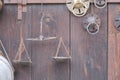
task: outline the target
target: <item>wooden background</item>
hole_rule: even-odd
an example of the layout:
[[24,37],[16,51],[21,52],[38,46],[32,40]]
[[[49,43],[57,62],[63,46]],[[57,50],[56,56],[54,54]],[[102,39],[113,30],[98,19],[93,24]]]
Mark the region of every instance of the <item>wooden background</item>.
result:
[[[16,72],[15,73],[15,80],[119,80],[120,78],[120,64],[119,59],[120,61],[119,48],[119,31],[116,30],[113,25],[113,18],[118,11],[120,11],[120,5],[118,4],[108,4],[107,8],[101,9],[97,9],[97,8],[93,6],[91,7],[94,7],[94,11],[101,19],[102,23],[100,27],[100,31],[99,33],[95,35],[91,35],[87,33],[87,32],[83,27],[82,23],[85,16],[80,18],[76,17],[68,11],[65,4],[59,4],[55,3],[57,4],[46,4],[43,6],[45,15],[49,17],[49,21],[48,23],[45,19],[44,22],[44,26],[46,30],[49,33],[43,33],[46,35],[55,36],[59,37],[62,36],[66,46],[69,48],[71,57],[72,57],[71,61],[70,61],[63,63],[59,63],[55,62],[52,58],[55,54],[57,45],[58,43],[58,39],[49,41],[39,42],[26,41],[27,38],[39,36],[39,29],[40,23],[39,25],[41,14],[40,16],[41,8],[40,4],[31,4],[27,5],[27,13],[23,13],[22,25],[23,29],[24,36],[24,41],[27,49],[30,55],[32,60],[32,64],[31,65],[26,67],[20,66],[15,67]],[[9,4],[4,6],[4,10],[0,16],[0,38],[3,42],[10,58],[12,62],[13,61],[18,49],[20,41],[20,27],[19,22],[17,19],[17,5],[15,5]],[[65,52],[63,48],[62,49],[61,47],[60,52]],[[87,15],[91,12],[89,8]],[[113,1],[115,0],[111,0],[109,1]]]

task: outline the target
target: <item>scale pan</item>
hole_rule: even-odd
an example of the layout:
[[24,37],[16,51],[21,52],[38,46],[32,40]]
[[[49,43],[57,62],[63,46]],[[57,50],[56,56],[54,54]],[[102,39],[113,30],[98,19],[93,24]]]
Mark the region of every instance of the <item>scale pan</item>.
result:
[[71,59],[71,57],[53,57],[54,60],[58,62],[63,62]]
[[14,60],[14,62],[13,60],[14,64],[19,65],[28,65],[32,63],[33,62],[27,61]]

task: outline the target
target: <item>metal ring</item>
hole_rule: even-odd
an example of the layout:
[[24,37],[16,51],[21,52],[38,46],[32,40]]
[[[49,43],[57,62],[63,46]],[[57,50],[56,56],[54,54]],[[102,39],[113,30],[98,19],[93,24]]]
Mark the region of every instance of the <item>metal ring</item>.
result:
[[99,8],[100,9],[105,8],[107,6],[107,2],[105,0],[105,4],[102,6],[101,7],[97,5],[96,0],[94,0],[94,3],[95,7]]
[[[88,24],[86,30],[87,28],[88,33],[93,35],[98,33],[99,31],[99,25],[96,23],[90,23]],[[97,28],[98,29],[94,32],[90,32],[89,27],[92,27],[89,25],[93,25],[91,24],[95,24]]]

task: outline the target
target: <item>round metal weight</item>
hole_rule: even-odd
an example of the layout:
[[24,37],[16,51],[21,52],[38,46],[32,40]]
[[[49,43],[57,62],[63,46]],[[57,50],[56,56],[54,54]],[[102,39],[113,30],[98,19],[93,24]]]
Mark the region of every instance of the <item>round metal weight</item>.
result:
[[89,8],[90,2],[89,0],[67,0],[66,4],[68,9],[70,10],[68,11],[70,11],[76,16],[80,17],[85,15]]
[[120,12],[118,13],[117,13],[115,17],[113,23],[114,21],[114,25],[117,30],[120,31]]
[[99,31],[99,29],[101,22],[100,18],[95,14],[88,14],[83,21],[83,26],[87,31],[89,34],[97,34]]

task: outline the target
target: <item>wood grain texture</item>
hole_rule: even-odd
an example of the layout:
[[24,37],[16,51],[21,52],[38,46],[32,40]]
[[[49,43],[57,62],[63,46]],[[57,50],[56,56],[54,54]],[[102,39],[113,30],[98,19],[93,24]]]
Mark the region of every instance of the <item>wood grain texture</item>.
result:
[[[119,55],[120,49],[120,36],[119,31],[118,31],[114,28],[113,21],[114,17],[119,10],[120,12],[120,5],[118,4],[109,4],[108,11],[108,13],[107,12],[107,8],[103,9],[98,9],[94,7],[94,9],[95,13],[99,15],[102,21],[102,24],[100,28],[100,32],[99,33],[95,35],[91,35],[87,33],[82,24],[84,17],[79,18],[70,13],[64,4],[59,4],[61,5],[55,4],[46,4],[48,5],[44,5],[44,10],[45,14],[47,17],[47,19],[44,19],[44,35],[47,36],[56,36],[58,37],[63,36],[63,40],[65,41],[65,45],[66,45],[68,49],[71,45],[71,51],[72,59],[70,64],[70,62],[60,63],[56,63],[52,58],[55,54],[58,42],[58,39],[49,41],[39,42],[26,41],[25,39],[32,37],[36,38],[35,37],[39,36],[39,31],[41,6],[39,5],[31,5],[27,6],[28,10],[27,13],[23,13],[23,17],[22,24],[25,44],[27,49],[28,50],[33,62],[30,66],[26,67],[22,67],[22,66],[15,67],[16,71],[15,76],[15,80],[119,80],[120,78],[120,69],[119,71],[120,65],[120,53]],[[19,46],[20,38],[20,24],[18,23],[17,16],[17,5],[6,5],[2,13],[0,13],[0,38],[3,42],[10,58],[12,60],[13,60],[17,52]],[[64,48],[60,48],[60,53],[64,53]],[[107,25],[107,21],[108,20],[108,23],[110,25]],[[87,14],[91,12],[89,10]],[[114,0],[109,0],[112,2]],[[61,3],[62,0],[59,2]],[[108,19],[107,16],[108,14]],[[108,28],[106,27],[109,26]],[[107,73],[108,70],[108,75]]]
[[[99,33],[95,35],[91,35],[84,29],[82,24],[84,17],[79,18],[74,16],[71,13],[71,38],[72,54],[71,71],[71,80],[107,80],[107,8],[100,10],[96,8],[94,8],[94,13],[98,15],[101,19],[102,23],[100,27],[100,31]],[[90,9],[88,13],[89,15],[90,11]]]
[[[64,5],[53,5],[55,6],[48,5],[44,5],[44,13],[45,17],[43,21],[43,34],[46,38],[47,37],[57,36],[58,38],[54,40],[44,41],[31,42],[32,44],[32,58],[33,62],[32,69],[32,80],[64,80],[69,80],[69,62],[61,63],[57,63],[51,58],[55,56],[56,49],[57,51],[58,39],[61,35],[62,36],[65,42],[65,44],[68,48],[69,46],[69,13]],[[30,37],[34,38],[39,36],[40,35],[39,32],[41,14],[41,6],[39,5],[33,5],[32,8],[32,36]],[[65,53],[64,51],[65,50],[61,48],[60,53],[62,52]]]
[[[27,0],[28,5],[29,4],[33,4],[46,3],[66,3],[66,0]],[[17,4],[17,0],[5,0],[5,4]],[[108,3],[120,3],[120,1],[118,0],[107,0]]]
[[[14,53],[14,58],[13,58],[14,60],[15,56],[17,53],[19,47],[20,41],[20,30],[21,26],[23,30],[22,29],[23,33],[24,43],[28,51],[29,55],[31,55],[31,43],[27,42],[26,43],[26,38],[30,36],[31,36],[31,32],[28,31],[31,29],[31,24],[30,26],[31,22],[31,8],[32,7],[28,6],[28,12],[27,13],[23,13],[22,17],[23,15],[23,20],[22,21],[18,21],[17,18],[16,14],[17,16],[17,10],[16,8],[15,14],[16,12],[14,19],[17,21],[13,21],[16,23],[12,23],[13,25],[16,24],[16,26],[10,26],[13,28],[9,28],[13,30],[11,30],[11,34],[13,31],[14,33],[10,35],[10,39],[11,49],[11,53]],[[31,80],[31,65],[27,67],[20,65],[16,65],[15,63],[15,71],[16,69],[15,76],[15,80]],[[23,60],[25,55],[26,58],[26,54],[24,51],[24,54],[22,58]],[[18,8],[16,6],[14,7]],[[13,50],[14,49],[16,50]]]
[[108,80],[119,80],[120,78],[120,70],[119,72],[120,66],[120,61],[119,63],[120,59],[120,40],[119,42],[120,38],[120,34],[119,31],[117,31],[113,24],[113,21],[116,14],[117,13],[120,11],[119,4],[115,4],[114,6],[114,4],[110,4],[109,7],[109,12],[108,16],[109,16],[108,20],[109,26],[109,30],[108,34],[109,32],[108,37],[108,47],[109,45],[108,50]]
[[[17,20],[17,6],[13,5],[15,6],[8,5],[10,6],[5,6],[3,11],[0,16],[0,22],[1,26],[0,27],[1,27],[0,32],[0,38],[3,42],[3,44],[4,44],[9,56],[11,60],[12,61],[13,61],[17,52],[19,46],[20,40],[20,34],[19,29],[20,31],[20,26],[18,25],[20,25]],[[15,71],[16,69],[15,74],[15,80],[31,80],[31,67],[27,67],[27,68],[20,66],[15,66]],[[27,19],[28,22],[24,21],[26,23],[22,23],[21,25],[23,25],[23,30],[26,30],[26,32],[29,26],[30,18],[29,20],[30,14],[29,16],[30,12],[30,7],[28,10],[28,15],[24,17],[24,20]],[[26,47],[28,46],[30,45],[26,45]],[[28,50],[29,51],[30,51],[29,47]],[[23,33],[25,33],[24,31]]]

